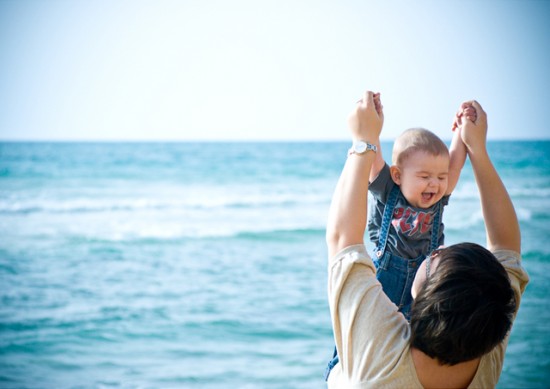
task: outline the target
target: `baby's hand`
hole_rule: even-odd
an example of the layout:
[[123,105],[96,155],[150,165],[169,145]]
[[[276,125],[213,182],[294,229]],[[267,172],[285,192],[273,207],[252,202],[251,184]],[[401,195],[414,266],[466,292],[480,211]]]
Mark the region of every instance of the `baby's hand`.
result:
[[455,115],[454,121],[453,122],[452,131],[455,131],[457,128],[461,128],[463,124],[463,119],[465,118],[474,122],[477,120],[477,112],[475,108],[471,102],[466,102],[462,104],[460,108]]

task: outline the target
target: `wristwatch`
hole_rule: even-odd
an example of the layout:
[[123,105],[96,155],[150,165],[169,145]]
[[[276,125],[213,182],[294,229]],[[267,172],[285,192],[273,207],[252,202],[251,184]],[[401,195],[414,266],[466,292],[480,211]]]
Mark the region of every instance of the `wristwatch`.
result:
[[370,150],[376,153],[377,151],[377,146],[367,142],[363,141],[354,141],[352,146],[349,150],[348,152],[348,156],[352,154],[362,154]]

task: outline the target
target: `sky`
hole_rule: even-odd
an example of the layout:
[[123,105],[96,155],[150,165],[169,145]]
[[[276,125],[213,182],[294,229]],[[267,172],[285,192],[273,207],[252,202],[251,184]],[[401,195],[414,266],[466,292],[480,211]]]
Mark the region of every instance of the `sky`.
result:
[[450,139],[452,118],[462,101],[477,99],[488,114],[490,139],[549,139],[550,133],[546,118],[550,101],[550,0],[422,0],[418,1],[276,0],[126,0],[0,0],[0,140],[348,140],[347,116],[366,89],[380,92],[386,115],[382,139],[393,139],[406,128],[421,126],[430,129],[444,139]]

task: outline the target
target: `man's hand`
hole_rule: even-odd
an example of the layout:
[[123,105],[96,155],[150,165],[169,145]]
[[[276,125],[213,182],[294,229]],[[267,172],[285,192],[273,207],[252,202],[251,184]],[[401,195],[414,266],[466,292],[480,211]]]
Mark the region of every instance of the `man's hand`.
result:
[[383,124],[384,119],[383,108],[380,99],[380,93],[375,94],[370,91],[366,91],[362,99],[358,101],[355,108],[350,115],[348,119],[348,124],[354,140],[360,140],[372,142],[376,142],[378,140]]
[[454,131],[461,128],[466,119],[470,120],[474,122],[477,120],[477,113],[474,106],[472,105],[472,101],[468,101],[461,104],[461,105],[454,118],[452,127],[452,131]]
[[473,100],[464,104],[470,104],[476,112],[475,120],[472,119],[475,118],[471,115],[463,117],[463,121],[460,135],[469,153],[477,151],[485,150],[486,146],[487,130],[488,126],[487,121],[487,115],[477,101]]

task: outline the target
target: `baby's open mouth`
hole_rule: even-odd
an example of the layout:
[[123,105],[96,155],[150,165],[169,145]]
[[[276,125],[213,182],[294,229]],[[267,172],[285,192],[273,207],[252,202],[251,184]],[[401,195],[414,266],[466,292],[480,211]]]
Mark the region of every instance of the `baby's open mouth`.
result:
[[434,196],[435,198],[435,193],[425,192],[424,193],[423,191],[422,196],[423,201],[427,201],[425,202],[432,200]]

